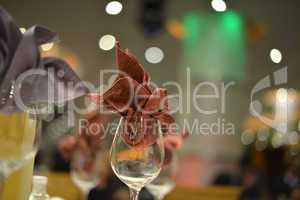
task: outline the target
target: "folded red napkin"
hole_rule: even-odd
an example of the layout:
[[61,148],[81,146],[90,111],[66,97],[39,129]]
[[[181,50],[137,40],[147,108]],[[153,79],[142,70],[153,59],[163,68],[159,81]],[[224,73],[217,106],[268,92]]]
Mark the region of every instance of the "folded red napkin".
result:
[[118,113],[126,119],[124,120],[125,127],[123,136],[126,142],[131,145],[147,145],[152,143],[156,137],[155,128],[154,126],[159,122],[164,128],[173,123],[175,119],[169,114],[167,90],[164,88],[154,88],[150,86],[150,76],[139,63],[135,57],[127,50],[123,51],[120,47],[119,43],[116,44],[116,54],[118,69],[118,75],[116,79],[108,90],[102,94],[92,94],[91,96],[92,100],[100,104],[104,104],[109,109]]

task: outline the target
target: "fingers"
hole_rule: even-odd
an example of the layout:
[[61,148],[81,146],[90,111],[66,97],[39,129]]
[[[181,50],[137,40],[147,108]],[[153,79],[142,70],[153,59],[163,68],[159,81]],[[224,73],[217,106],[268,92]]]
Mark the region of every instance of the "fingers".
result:
[[76,148],[77,144],[77,140],[75,136],[66,136],[60,141],[58,145],[58,149],[62,156],[65,160],[70,160],[73,153]]
[[166,137],[165,135],[164,141],[165,147],[171,150],[176,150],[181,148],[183,144],[183,137],[182,139],[181,135],[167,135]]

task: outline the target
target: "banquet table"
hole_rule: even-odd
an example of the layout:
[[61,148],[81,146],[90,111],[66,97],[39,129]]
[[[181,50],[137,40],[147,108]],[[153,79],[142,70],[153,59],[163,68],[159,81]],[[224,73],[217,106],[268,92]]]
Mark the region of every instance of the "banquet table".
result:
[[[192,188],[188,187],[178,186],[164,199],[167,200],[186,200],[184,199],[193,200],[237,200],[239,196],[241,189],[240,187],[217,186],[203,187],[200,188],[196,187]],[[80,192],[73,183],[68,173],[51,173],[53,172],[45,174],[48,177],[49,181],[48,187],[48,191],[51,196],[57,196],[62,197],[66,200],[82,200],[82,196]]]

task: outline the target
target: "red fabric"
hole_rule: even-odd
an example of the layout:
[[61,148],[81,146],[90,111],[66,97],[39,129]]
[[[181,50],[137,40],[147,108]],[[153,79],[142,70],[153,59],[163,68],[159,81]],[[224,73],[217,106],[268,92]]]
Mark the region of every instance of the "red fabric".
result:
[[[110,110],[117,112],[125,118],[126,133],[123,136],[126,142],[131,145],[144,145],[151,144],[155,139],[155,134],[153,134],[154,126],[152,125],[158,121],[165,126],[174,122],[174,118],[169,114],[167,90],[163,88],[151,88],[150,83],[150,76],[144,69],[134,56],[127,50],[123,51],[118,43],[116,46],[116,53],[118,69],[118,75],[111,88],[101,95],[102,94],[92,94],[91,99],[99,104],[103,104]],[[140,130],[136,131],[131,128],[138,123],[140,123]],[[141,119],[144,122],[136,122]],[[138,136],[135,132],[139,132]]]

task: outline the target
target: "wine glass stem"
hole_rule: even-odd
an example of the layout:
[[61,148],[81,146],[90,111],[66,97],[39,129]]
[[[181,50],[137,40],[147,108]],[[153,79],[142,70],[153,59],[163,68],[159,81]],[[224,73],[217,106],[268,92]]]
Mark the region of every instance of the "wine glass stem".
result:
[[130,200],[138,200],[139,192],[140,191],[132,188],[130,188]]

